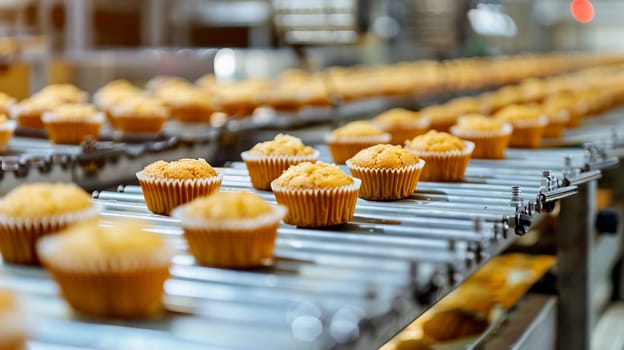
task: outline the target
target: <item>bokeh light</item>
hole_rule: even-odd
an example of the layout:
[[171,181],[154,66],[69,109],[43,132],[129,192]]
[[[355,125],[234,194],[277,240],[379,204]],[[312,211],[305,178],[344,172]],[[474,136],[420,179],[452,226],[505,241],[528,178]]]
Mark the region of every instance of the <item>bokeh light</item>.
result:
[[587,0],[573,0],[571,4],[571,12],[573,16],[578,22],[585,23],[591,22],[594,17],[594,10],[593,6],[591,2]]

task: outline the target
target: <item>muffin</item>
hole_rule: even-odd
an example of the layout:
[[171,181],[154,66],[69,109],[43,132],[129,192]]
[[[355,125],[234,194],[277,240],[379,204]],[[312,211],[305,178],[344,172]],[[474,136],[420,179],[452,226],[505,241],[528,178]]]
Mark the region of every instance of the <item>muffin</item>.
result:
[[75,86],[71,84],[53,84],[47,86],[39,91],[33,96],[47,96],[56,98],[65,103],[83,103],[87,101],[88,97],[86,93]]
[[109,114],[111,123],[114,128],[124,133],[145,133],[149,134],[160,133],[168,117],[168,113],[166,107],[156,99],[140,96],[137,96],[121,101],[110,109]]
[[378,144],[382,144],[390,142],[391,138],[390,134],[385,132],[367,121],[354,121],[332,131],[325,139],[334,162],[338,164],[342,164],[362,149]]
[[93,105],[87,104],[68,104],[63,105],[43,114],[42,119],[48,134],[48,138],[55,144],[80,144],[85,138],[90,137],[94,140],[98,139],[101,126],[104,121],[102,114],[97,111]]
[[384,131],[391,134],[391,143],[397,145],[402,145],[406,140],[411,139],[426,132],[432,122],[426,117],[420,115],[419,113],[400,108],[396,108],[384,112],[374,118],[372,123]]
[[450,107],[447,105],[432,105],[424,108],[419,111],[420,115],[427,117],[430,121],[430,128],[435,130],[442,131],[448,131],[451,126],[455,124],[460,113],[454,108]]
[[275,180],[271,184],[277,203],[285,206],[288,210],[283,222],[290,224],[305,227],[318,227],[342,224],[346,223],[353,218],[361,181],[353,178],[342,171],[339,167],[321,162],[304,162],[291,167]]
[[4,114],[0,112],[0,152],[5,152],[8,147],[8,145],[13,135],[16,125],[15,121],[11,120]]
[[562,92],[548,96],[544,101],[542,105],[544,109],[553,112],[558,110],[567,112],[568,116],[568,121],[565,126],[572,128],[580,126],[587,109],[587,107],[583,101],[579,100],[575,94],[568,92]]
[[14,295],[8,291],[0,289],[0,350],[19,350],[26,349],[27,329],[27,325],[18,301]]
[[318,158],[319,152],[313,148],[305,145],[300,139],[289,135],[277,134],[273,140],[262,142],[257,144],[248,151],[241,153],[241,157],[245,163],[249,173],[253,187],[260,190],[270,190],[272,181],[278,177],[287,169],[291,166],[303,162],[315,162]]
[[181,159],[173,162],[158,161],[150,164],[136,174],[148,209],[155,214],[169,215],[174,208],[182,204],[189,202],[198,197],[205,196],[219,190],[223,177],[209,164],[203,159]]
[[482,106],[478,98],[472,97],[462,97],[458,98],[455,98],[447,102],[446,106],[450,108],[456,112],[458,116],[463,116],[461,115],[476,113],[480,113]]
[[43,238],[38,244],[38,252],[44,265],[59,286],[61,294],[73,309],[84,314],[101,317],[124,318],[137,318],[153,316],[162,311],[163,284],[169,276],[169,269],[174,251],[160,236],[146,231],[140,222],[115,220],[106,222],[106,227],[94,221],[75,225],[55,235]]
[[169,110],[170,116],[182,122],[209,122],[212,115],[215,110],[211,96],[205,92],[197,88],[191,87],[176,87],[163,88],[163,92],[159,99]]
[[470,114],[459,118],[458,123],[450,129],[452,134],[465,140],[469,140],[475,144],[471,158],[500,159],[504,158],[505,154],[512,132],[512,128],[511,124],[502,122],[493,118],[488,118],[479,114]]
[[474,149],[474,143],[468,141],[464,141],[459,138],[444,132],[439,132],[432,130],[425,134],[418,136],[411,140],[406,141],[405,148],[409,150],[423,160],[428,164],[423,169],[420,180],[425,181],[461,181],[469,162],[472,153]]
[[174,210],[173,216],[181,220],[185,238],[189,246],[189,250],[199,264],[207,266],[231,268],[244,268],[262,265],[268,259],[272,258],[279,223],[286,211],[284,207],[280,206],[275,207],[268,204],[259,196],[249,192],[218,192],[206,197],[198,198],[189,203]]
[[11,107],[16,104],[16,99],[4,93],[0,92],[0,114],[2,114],[9,115]]
[[145,86],[147,92],[157,97],[160,97],[161,93],[166,89],[173,87],[181,87],[185,88],[192,87],[192,84],[187,80],[181,77],[161,75],[162,76],[156,76],[148,81]]
[[570,115],[568,111],[559,107],[555,105],[550,104],[541,104],[540,107],[542,111],[543,115],[547,116],[548,122],[544,132],[543,136],[547,138],[556,138],[562,135],[564,130],[568,124],[570,119]]
[[97,108],[103,112],[112,125],[112,120],[110,116],[110,112],[113,107],[123,101],[135,97],[139,97],[143,95],[142,90],[125,80],[114,80],[101,87],[94,95],[94,103]]
[[4,261],[12,263],[36,265],[40,262],[36,252],[36,243],[39,238],[56,232],[73,223],[93,218],[98,215],[98,207],[92,204],[90,195],[74,184],[65,184],[38,183],[22,185],[10,191],[0,202],[0,250]]
[[263,91],[271,90],[271,81],[260,79],[248,79],[243,81],[227,82],[222,82],[217,85],[215,93],[215,103],[219,110],[231,117],[245,117],[251,115],[258,105],[257,96]]
[[513,130],[509,145],[513,147],[538,148],[542,139],[548,120],[535,105],[510,105],[496,112],[495,116],[498,120],[512,124]]
[[361,184],[359,195],[362,198],[370,200],[393,200],[405,198],[412,194],[416,187],[425,162],[409,151],[398,146],[386,145],[377,145],[364,149],[351,158],[346,163],[352,175],[361,180]]
[[42,117],[43,113],[50,111],[67,103],[57,97],[50,95],[36,95],[21,101],[10,108],[11,116],[16,122],[18,127],[25,128],[32,128],[37,129],[44,128]]
[[542,101],[546,98],[548,94],[547,85],[545,81],[541,79],[532,78],[522,81],[519,87],[520,100],[525,103],[538,102]]

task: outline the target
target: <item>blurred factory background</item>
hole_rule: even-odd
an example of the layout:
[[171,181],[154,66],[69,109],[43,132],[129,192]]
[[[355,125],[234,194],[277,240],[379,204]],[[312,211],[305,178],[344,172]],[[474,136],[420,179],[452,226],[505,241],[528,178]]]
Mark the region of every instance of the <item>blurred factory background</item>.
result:
[[[28,62],[29,86],[4,82],[6,77],[25,73],[26,68],[13,64],[11,68],[17,71],[3,72],[0,87],[21,97],[49,82],[66,80],[70,73],[53,57],[85,62],[91,67],[106,64],[118,68],[126,63],[141,61],[141,70],[151,75],[150,65],[156,64],[161,72],[175,66],[178,74],[196,76],[193,57],[200,56],[201,73],[205,73],[205,57],[214,58],[215,51],[186,49],[226,48],[281,49],[290,52],[278,55],[280,60],[290,55],[293,60],[285,65],[306,65],[312,69],[333,65],[371,64],[428,58],[446,58],[497,54],[575,50],[613,50],[624,44],[617,35],[621,25],[619,14],[624,13],[624,3],[616,0],[594,0],[595,16],[590,23],[580,23],[572,17],[569,0],[385,0],[381,1],[365,0],[221,0],[0,0],[0,62]],[[275,66],[273,58],[260,56],[253,60],[254,69],[246,69],[243,75],[264,75]],[[89,83],[99,83],[122,73],[103,72],[90,73]],[[136,48],[160,49],[150,51],[147,58],[136,59]],[[186,55],[185,63],[176,65],[171,53]],[[137,75],[137,68],[131,65],[129,71]],[[124,55],[123,50],[132,50],[132,56]],[[93,79],[93,74],[102,75],[102,79]],[[80,77],[71,79],[80,82]]]

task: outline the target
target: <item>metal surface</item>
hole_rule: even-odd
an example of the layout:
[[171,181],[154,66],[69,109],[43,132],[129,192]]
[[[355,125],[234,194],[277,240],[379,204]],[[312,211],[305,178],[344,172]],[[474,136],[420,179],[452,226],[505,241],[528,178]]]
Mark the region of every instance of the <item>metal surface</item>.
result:
[[[483,263],[506,248],[515,238],[503,221],[516,210],[510,204],[512,184],[524,183],[524,194],[533,198],[539,193],[543,164],[549,164],[553,174],[562,175],[565,167],[562,151],[511,151],[508,159],[496,162],[472,161],[468,169],[468,181],[459,183],[420,183],[417,191],[409,199],[393,202],[373,202],[358,200],[355,218],[347,225],[322,229],[303,229],[284,224],[279,227],[274,261],[265,267],[252,270],[226,270],[196,266],[186,251],[186,245],[176,219],[151,214],[146,208],[139,187],[121,185],[118,192],[102,191],[93,194],[103,208],[103,220],[121,217],[141,218],[147,222],[150,230],[173,242],[178,250],[171,269],[172,277],[165,285],[165,303],[170,312],[160,319],[141,321],[117,321],[94,319],[72,314],[66,304],[56,295],[57,289],[45,272],[37,268],[0,265],[0,286],[18,291],[36,321],[33,325],[32,349],[52,349],[56,346],[97,349],[167,349],[171,348],[234,349],[266,348],[275,349],[324,349],[333,348],[370,349],[381,345],[464,279]],[[230,168],[219,169],[224,175],[222,190],[252,190],[243,165],[236,163]],[[583,150],[566,150],[572,157],[575,165],[582,166]],[[271,192],[255,191],[268,201],[275,201]],[[322,159],[328,156],[322,147]]]
[[559,299],[558,318],[558,349],[572,350],[577,349],[590,349],[594,315],[592,310],[591,295],[591,283],[590,274],[592,263],[595,203],[597,182],[593,180],[583,185],[579,185],[578,197],[561,200],[560,224],[557,234],[558,257],[557,262]]

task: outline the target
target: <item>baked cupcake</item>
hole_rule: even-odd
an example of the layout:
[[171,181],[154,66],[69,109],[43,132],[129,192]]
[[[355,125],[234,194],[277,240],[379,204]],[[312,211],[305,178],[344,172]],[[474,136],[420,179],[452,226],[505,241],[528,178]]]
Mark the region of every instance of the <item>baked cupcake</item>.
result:
[[519,86],[520,101],[525,103],[540,102],[546,98],[548,94],[547,85],[545,81],[541,79],[531,78],[532,79],[527,79],[521,82]]
[[352,175],[361,180],[361,184],[359,195],[362,198],[370,200],[395,200],[408,197],[413,193],[416,187],[425,162],[409,151],[397,146],[383,144],[367,148],[359,152],[353,157],[346,162]]
[[580,126],[582,122],[583,118],[587,111],[587,105],[581,100],[579,100],[575,94],[568,92],[560,92],[549,96],[545,99],[542,105],[544,109],[553,112],[559,110],[559,114],[564,110],[568,115],[568,121],[565,126],[572,128]]
[[160,75],[161,76],[156,76],[151,79],[146,83],[145,88],[147,92],[157,97],[160,97],[161,93],[166,89],[173,87],[181,87],[185,88],[192,87],[192,83],[185,79],[181,77],[174,76]]
[[480,113],[482,106],[478,98],[472,97],[458,97],[460,98],[455,98],[447,102],[445,105],[455,111],[458,116],[466,115],[467,114]]
[[0,114],[2,114],[9,115],[11,107],[17,102],[16,99],[4,93],[0,92]]
[[427,117],[430,121],[430,128],[435,130],[442,131],[448,131],[451,126],[455,124],[460,113],[454,108],[450,107],[446,105],[432,105],[424,108],[419,111],[420,115]]
[[137,96],[120,101],[109,110],[109,117],[114,128],[124,133],[137,133],[156,134],[161,132],[168,117],[168,112],[165,106],[157,100],[152,98],[140,96]]
[[562,135],[564,130],[568,124],[570,119],[570,115],[568,111],[559,107],[555,105],[541,104],[540,107],[542,111],[543,115],[547,116],[548,123],[545,129],[543,136],[547,138],[557,138]]
[[44,127],[42,116],[44,112],[50,111],[66,103],[57,97],[50,95],[36,95],[21,101],[10,108],[11,116],[16,122],[18,127],[39,129]]
[[71,84],[53,84],[47,86],[39,91],[33,96],[47,96],[56,98],[65,103],[83,103],[87,101],[88,97],[87,93],[81,90],[75,86]]
[[207,93],[197,88],[191,87],[186,87],[176,86],[163,89],[164,92],[158,97],[169,110],[170,116],[182,122],[209,122],[212,115],[215,110],[211,96]]
[[444,132],[439,132],[432,130],[425,134],[418,136],[411,140],[406,141],[405,148],[409,150],[427,163],[423,170],[420,179],[422,181],[461,181],[463,177],[474,149],[474,143],[462,140],[457,137]]
[[44,265],[59,286],[62,295],[72,308],[81,313],[101,317],[124,318],[139,318],[157,315],[162,309],[163,284],[169,276],[169,269],[174,251],[160,236],[146,231],[140,222],[113,220],[103,226],[94,221],[75,225],[55,235],[46,237],[38,242],[38,252]]
[[9,120],[5,114],[0,113],[0,152],[5,152],[8,147],[8,145],[13,135],[16,125],[15,121]]
[[205,196],[219,190],[223,177],[203,159],[181,159],[173,162],[157,161],[147,166],[141,171],[136,174],[148,209],[155,214],[169,215],[174,208],[182,204],[187,203],[198,197]]
[[543,115],[539,108],[534,105],[510,105],[496,112],[495,116],[498,120],[512,124],[513,130],[509,145],[513,147],[538,148],[548,122],[547,117]]
[[48,138],[55,144],[79,144],[88,137],[98,140],[101,126],[104,121],[103,115],[97,111],[93,105],[87,104],[68,104],[61,106],[43,114],[42,119],[48,134]]
[[184,232],[184,236],[188,243],[189,250],[199,264],[207,266],[230,268],[244,268],[258,266],[272,258],[278,226],[286,211],[284,207],[280,206],[275,207],[268,204],[259,196],[249,192],[218,192],[206,197],[198,198],[189,203],[174,210],[173,216],[180,219]]
[[457,125],[451,127],[451,133],[456,136],[474,143],[475,145],[471,158],[500,159],[504,158],[506,150],[510,140],[513,128],[512,125],[493,118],[488,118],[479,114],[469,114],[459,118]]
[[261,79],[247,79],[249,80],[230,82],[222,82],[218,84],[215,93],[215,103],[219,110],[232,117],[245,117],[251,115],[258,105],[257,96],[263,91],[270,90],[272,85],[270,81]]
[[390,134],[383,131],[368,121],[354,121],[332,131],[325,139],[334,162],[338,164],[342,164],[362,149],[378,144],[382,144],[390,142],[391,138]]
[[428,118],[421,115],[419,113],[400,108],[396,108],[384,112],[374,118],[372,123],[384,131],[391,134],[391,143],[397,145],[402,145],[406,140],[411,139],[426,132],[432,122]]
[[93,96],[95,106],[104,113],[108,120],[112,125],[112,120],[110,116],[110,112],[113,107],[125,100],[135,97],[139,97],[143,95],[143,91],[126,80],[114,80],[101,87]]
[[17,298],[10,292],[0,289],[0,350],[21,350],[26,349],[27,329],[27,325]]
[[313,148],[305,145],[300,139],[289,135],[278,134],[273,140],[259,143],[247,151],[240,154],[245,163],[249,173],[253,187],[260,190],[270,190],[272,181],[278,177],[287,169],[291,166],[303,162],[315,162],[318,158],[319,152]]
[[54,233],[73,223],[93,218],[98,215],[99,209],[91,203],[91,196],[79,187],[73,184],[64,184],[38,183],[22,185],[10,191],[0,202],[0,250],[4,261],[12,263],[37,265],[39,261],[36,251],[36,242],[43,236]]
[[275,180],[271,184],[277,203],[286,206],[288,211],[283,221],[289,224],[305,227],[318,227],[342,224],[346,223],[353,218],[361,181],[353,178],[342,171],[339,167],[321,162],[304,162],[291,167]]

